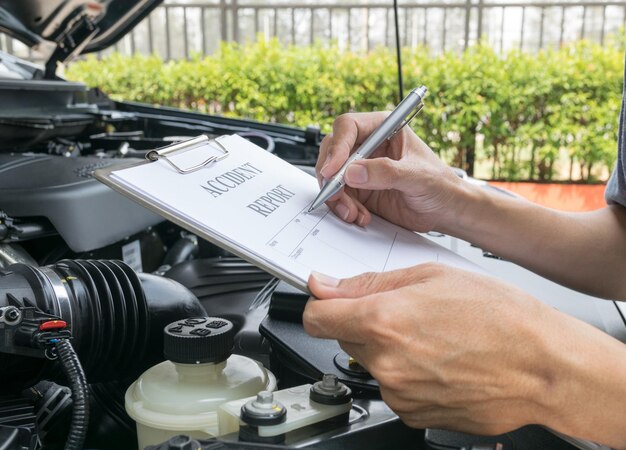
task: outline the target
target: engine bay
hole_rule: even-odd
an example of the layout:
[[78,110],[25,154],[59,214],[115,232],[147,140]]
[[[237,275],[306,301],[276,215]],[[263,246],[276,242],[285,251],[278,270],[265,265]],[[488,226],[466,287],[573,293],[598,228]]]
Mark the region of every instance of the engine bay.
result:
[[[177,448],[308,448],[383,449],[387,448],[436,449],[567,449],[576,448],[540,427],[528,427],[503,436],[479,437],[437,430],[417,430],[406,427],[381,399],[376,381],[345,354],[335,341],[308,338],[301,325],[301,313],[309,296],[279,281],[263,271],[178,227],[114,192],[91,177],[94,170],[145,158],[145,152],[206,133],[210,138],[234,132],[312,174],[322,136],[318,128],[299,129],[111,100],[99,91],[74,82],[33,80],[0,80],[0,96],[6,106],[0,114],[0,292],[0,360],[3,365],[0,387],[0,441],[6,449],[88,448],[92,449]],[[129,415],[128,388],[151,370],[179,370],[177,356],[164,352],[168,337],[162,333],[174,323],[181,331],[205,323],[193,336],[203,338],[222,322],[231,324],[226,361],[247,359],[274,376],[277,383],[237,396],[232,390],[220,397],[225,432],[187,435],[194,427],[177,427],[162,421],[158,431],[168,432],[149,442],[137,439],[141,414]],[[529,274],[466,243],[448,242],[446,236],[432,235],[432,239],[484,264],[491,271],[535,289],[539,299],[557,288]],[[624,340],[626,328],[615,303],[603,301],[584,311],[574,302],[574,314]],[[263,416],[264,405],[287,410],[285,425],[302,420],[302,427],[289,428],[267,439],[264,427],[282,426],[281,418]],[[76,411],[81,411],[84,431],[80,446],[66,444],[75,433]],[[75,355],[64,369],[58,359],[68,351],[63,342],[71,342]],[[78,363],[85,373],[81,396],[74,391],[76,377]],[[317,419],[301,419],[313,408]],[[150,435],[157,436],[156,425],[152,422]]]
[[[160,4],[159,0],[33,1],[21,2],[0,0],[0,30],[43,55],[42,67],[0,51],[0,263],[0,448],[4,450],[231,449],[271,448],[465,450],[543,450],[602,449],[594,444],[556,435],[540,426],[528,426],[500,436],[473,436],[442,430],[408,428],[383,401],[376,381],[334,341],[309,337],[300,320],[308,295],[134,203],[92,178],[95,170],[142,160],[147,152],[205,134],[210,138],[236,133],[313,175],[322,136],[317,127],[302,129],[113,100],[98,89],[58,78],[58,67],[80,53],[102,51],[116,42]],[[464,241],[435,233],[425,237],[484,267],[487,272],[520,287],[541,300],[626,342],[626,306],[568,290]]]

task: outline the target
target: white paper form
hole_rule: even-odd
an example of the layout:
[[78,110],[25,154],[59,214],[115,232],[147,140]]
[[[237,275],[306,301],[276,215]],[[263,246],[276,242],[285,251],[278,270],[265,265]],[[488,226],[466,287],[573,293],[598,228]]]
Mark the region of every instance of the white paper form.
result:
[[[325,205],[308,214],[307,210],[319,191],[318,180],[239,136],[234,135],[219,140],[230,151],[228,157],[199,171],[182,175],[162,160],[112,172],[112,177],[127,188],[138,191],[151,202],[189,223],[232,248],[241,249],[251,262],[287,275],[287,280],[300,287],[305,286],[311,270],[341,278],[371,271],[387,271],[426,262],[436,261],[471,270],[481,270],[475,265],[444,248],[418,235],[375,216],[366,228],[340,221]],[[208,144],[171,157],[178,166],[192,166],[219,152]]]

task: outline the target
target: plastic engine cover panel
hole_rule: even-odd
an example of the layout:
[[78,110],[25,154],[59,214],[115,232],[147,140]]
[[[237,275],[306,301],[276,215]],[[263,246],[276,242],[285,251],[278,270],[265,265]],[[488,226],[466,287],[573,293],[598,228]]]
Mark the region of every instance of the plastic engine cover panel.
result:
[[130,163],[131,159],[118,160],[89,157],[72,158],[47,155],[10,155],[0,155],[0,209],[13,218],[34,217],[46,217],[73,251],[80,252],[93,250],[116,242],[130,235],[163,221],[161,217],[126,198],[91,177],[93,171],[100,168]]

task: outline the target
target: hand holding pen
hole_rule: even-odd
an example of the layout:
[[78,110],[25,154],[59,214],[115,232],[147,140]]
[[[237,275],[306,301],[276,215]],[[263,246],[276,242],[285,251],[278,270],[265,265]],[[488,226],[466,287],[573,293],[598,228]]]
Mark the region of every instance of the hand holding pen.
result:
[[[345,187],[326,202],[336,216],[348,223],[366,226],[375,214],[412,231],[428,231],[442,228],[445,224],[458,222],[458,213],[466,206],[463,202],[463,184],[461,179],[435,155],[429,147],[419,139],[410,127],[403,126],[392,139],[386,140],[371,154],[372,158],[353,160],[344,171]],[[322,142],[316,168],[317,177],[321,184],[339,172],[351,155],[363,147],[366,140],[389,117],[389,113],[374,112],[370,113],[351,113],[338,116],[333,125],[333,132],[327,135]]]
[[423,100],[428,90],[422,86],[411,91],[398,105],[380,125],[380,126],[373,131],[356,151],[352,154],[335,175],[324,184],[320,192],[309,209],[309,213],[327,201],[341,190],[345,184],[344,178],[346,170],[351,163],[362,159],[369,158],[376,149],[384,142],[392,138],[395,134],[412,120],[421,110],[423,106]]

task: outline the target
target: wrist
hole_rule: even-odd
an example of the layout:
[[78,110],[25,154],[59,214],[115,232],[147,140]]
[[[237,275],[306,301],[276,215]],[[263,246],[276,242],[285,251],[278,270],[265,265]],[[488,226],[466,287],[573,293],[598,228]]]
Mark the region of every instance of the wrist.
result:
[[436,231],[453,236],[468,240],[468,236],[471,236],[473,230],[481,228],[484,221],[480,219],[486,217],[483,213],[488,211],[491,206],[489,196],[483,187],[472,184],[453,175],[456,179],[450,188],[451,194],[448,202],[436,227]]
[[558,361],[559,347],[554,345],[554,333],[558,331],[559,325],[553,314],[562,314],[547,305],[529,296],[524,301],[524,308],[517,311],[517,324],[514,332],[520,342],[520,346],[516,352],[512,383],[513,391],[512,396],[519,399],[519,403],[514,405],[519,425],[537,424],[550,426],[550,419],[555,416],[560,407],[560,402],[556,401],[554,395],[554,387],[558,381],[560,372],[564,369],[554,361]]
[[542,351],[538,353],[543,356],[545,369],[543,391],[538,394],[535,423],[539,423],[563,434],[603,444],[616,449],[626,449],[626,345],[589,325],[552,309],[541,321],[553,331],[544,335],[542,341]]

